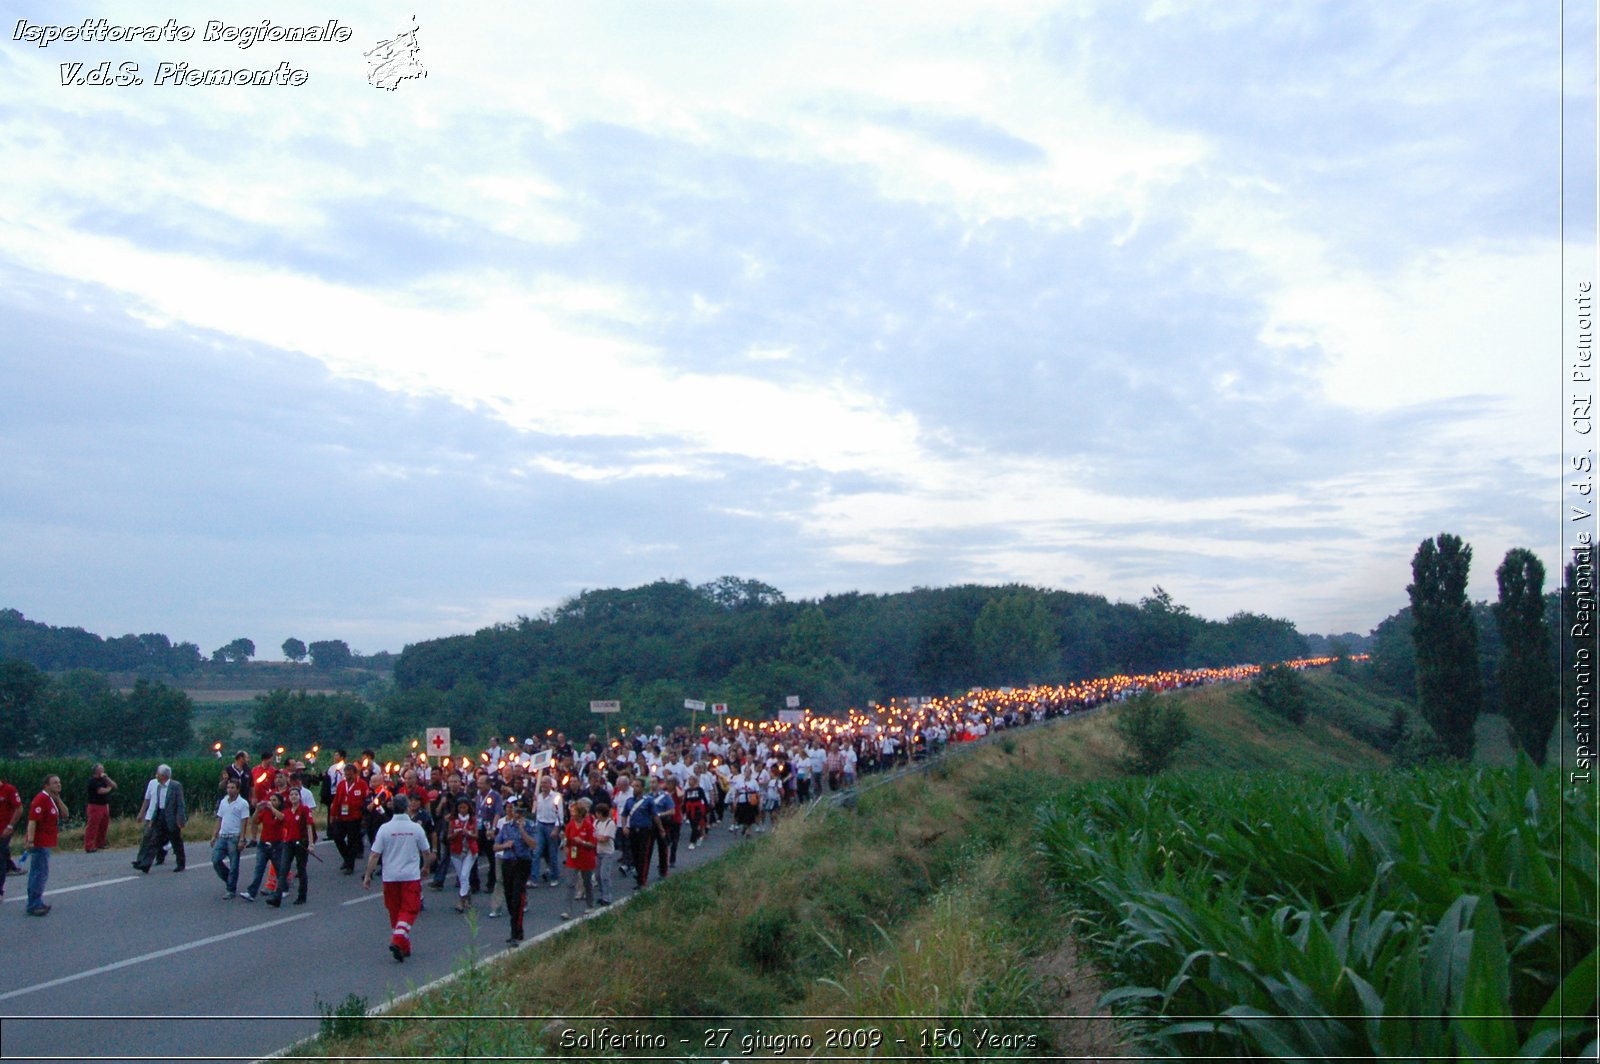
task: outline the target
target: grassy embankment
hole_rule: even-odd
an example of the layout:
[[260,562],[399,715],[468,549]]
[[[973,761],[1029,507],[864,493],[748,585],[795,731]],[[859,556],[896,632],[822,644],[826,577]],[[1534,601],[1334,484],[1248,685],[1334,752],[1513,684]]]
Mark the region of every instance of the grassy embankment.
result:
[[[1070,909],[1049,881],[1038,847],[1037,809],[1086,781],[1114,779],[1120,746],[1106,713],[1019,733],[953,755],[926,773],[864,791],[852,806],[787,818],[769,837],[737,848],[694,874],[667,881],[617,910],[488,969],[469,967],[461,980],[375,1019],[340,1023],[340,1036],[304,1048],[305,1055],[330,1054],[376,1060],[400,1056],[557,1054],[583,1058],[637,1056],[640,1050],[561,1049],[562,1031],[643,1030],[667,1035],[669,1056],[737,1056],[742,1036],[765,1035],[769,1054],[777,1037],[811,1038],[812,1049],[791,1048],[794,1056],[1062,1054],[1125,1053],[1118,1029],[1095,1005],[1104,988],[1069,936]],[[1317,676],[1319,713],[1298,729],[1259,709],[1241,685],[1181,692],[1197,734],[1177,763],[1182,774],[1228,767],[1317,773],[1382,766],[1385,757],[1348,734],[1351,724],[1387,722],[1389,709],[1346,678]],[[843,1029],[885,1039],[881,1045],[828,1047],[829,1032]],[[957,1030],[962,1044],[935,1049],[928,1041],[935,1030]],[[731,1030],[722,1046],[706,1046],[707,1029]],[[1082,1019],[1030,1019],[1043,1014],[1082,1014]]]

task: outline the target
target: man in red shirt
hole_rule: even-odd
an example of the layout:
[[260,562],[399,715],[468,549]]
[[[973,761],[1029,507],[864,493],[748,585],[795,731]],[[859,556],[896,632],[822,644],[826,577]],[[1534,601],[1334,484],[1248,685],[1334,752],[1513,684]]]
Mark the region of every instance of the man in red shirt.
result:
[[249,903],[255,901],[261,889],[267,866],[271,865],[280,887],[287,870],[284,861],[285,845],[283,841],[285,811],[282,798],[275,792],[270,794],[256,809],[259,843],[254,877],[249,888],[238,896]]
[[355,863],[363,853],[362,824],[366,805],[370,797],[370,788],[367,781],[360,776],[358,766],[348,762],[344,769],[344,778],[335,786],[330,806],[330,834],[341,856],[343,874],[353,874]]
[[14,785],[0,780],[0,898],[4,895],[5,880],[12,866],[10,849],[16,825],[21,819],[24,809],[20,795]]
[[[247,792],[242,792],[251,800],[252,810],[262,804],[274,790],[278,771],[275,764],[275,754],[271,751],[264,751],[261,755],[261,762],[252,770],[250,787]],[[252,818],[246,828],[247,833],[254,830],[258,838],[260,824]],[[255,841],[251,840],[246,842],[247,847],[256,845]]]
[[50,775],[46,779],[44,788],[31,803],[26,837],[28,859],[30,863],[27,885],[27,915],[42,916],[49,914],[50,906],[43,902],[43,896],[49,873],[49,854],[57,843],[60,819],[68,813],[65,803],[60,799],[61,781],[59,775]]

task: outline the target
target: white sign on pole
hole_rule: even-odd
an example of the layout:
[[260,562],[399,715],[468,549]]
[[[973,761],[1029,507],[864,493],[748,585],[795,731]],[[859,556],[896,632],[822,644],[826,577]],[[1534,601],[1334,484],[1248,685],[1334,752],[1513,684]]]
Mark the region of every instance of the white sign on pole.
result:
[[554,752],[549,750],[543,750],[532,755],[529,766],[531,771],[537,772],[544,768],[549,767],[553,762]]
[[427,755],[434,757],[442,757],[451,756],[451,737],[449,728],[428,728],[425,732],[425,744]]
[[706,708],[706,704],[704,701],[692,699],[685,699],[684,703],[684,707],[694,711],[704,711]]
[[722,715],[726,714],[728,707],[726,703],[715,703],[711,705],[710,710],[713,714]]
[[803,710],[789,709],[780,710],[778,719],[782,723],[803,723],[805,716]]
[[794,695],[790,695],[785,698],[786,708],[793,709],[800,707],[800,701],[799,696]]
[[615,700],[590,701],[590,709],[591,713],[602,714],[611,714],[620,713],[621,709],[620,701]]

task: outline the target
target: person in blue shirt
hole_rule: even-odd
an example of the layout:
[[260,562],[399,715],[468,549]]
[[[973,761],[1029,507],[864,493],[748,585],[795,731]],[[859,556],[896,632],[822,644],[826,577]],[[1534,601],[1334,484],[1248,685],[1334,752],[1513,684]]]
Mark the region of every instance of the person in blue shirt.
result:
[[655,802],[652,797],[645,794],[645,785],[643,779],[635,779],[633,783],[634,793],[624,807],[623,818],[627,828],[629,844],[635,876],[635,889],[642,889],[647,883],[652,846],[665,831]]
[[511,921],[511,935],[506,941],[514,946],[523,941],[523,913],[527,885],[532,869],[533,855],[538,846],[538,841],[528,829],[522,802],[514,797],[506,806],[507,812],[495,834],[494,850],[503,856],[501,875],[508,915]]
[[676,818],[676,804],[662,775],[652,776],[652,791],[651,798],[660,828],[660,832],[656,848],[658,856],[658,873],[660,878],[665,878],[669,871],[669,859],[675,859],[675,845],[671,845],[671,837]]

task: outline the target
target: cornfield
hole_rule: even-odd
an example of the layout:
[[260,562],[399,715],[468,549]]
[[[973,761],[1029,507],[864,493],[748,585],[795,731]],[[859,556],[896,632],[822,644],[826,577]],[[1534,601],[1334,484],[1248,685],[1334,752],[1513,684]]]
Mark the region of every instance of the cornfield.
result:
[[1040,837],[1047,866],[1085,914],[1091,945],[1122,985],[1102,999],[1140,1020],[1152,1049],[1166,1056],[1236,1056],[1307,1060],[1529,1059],[1596,1058],[1597,973],[1596,817],[1590,799],[1524,759],[1511,769],[1459,768],[1336,776],[1215,774],[1086,786],[1041,810]]

